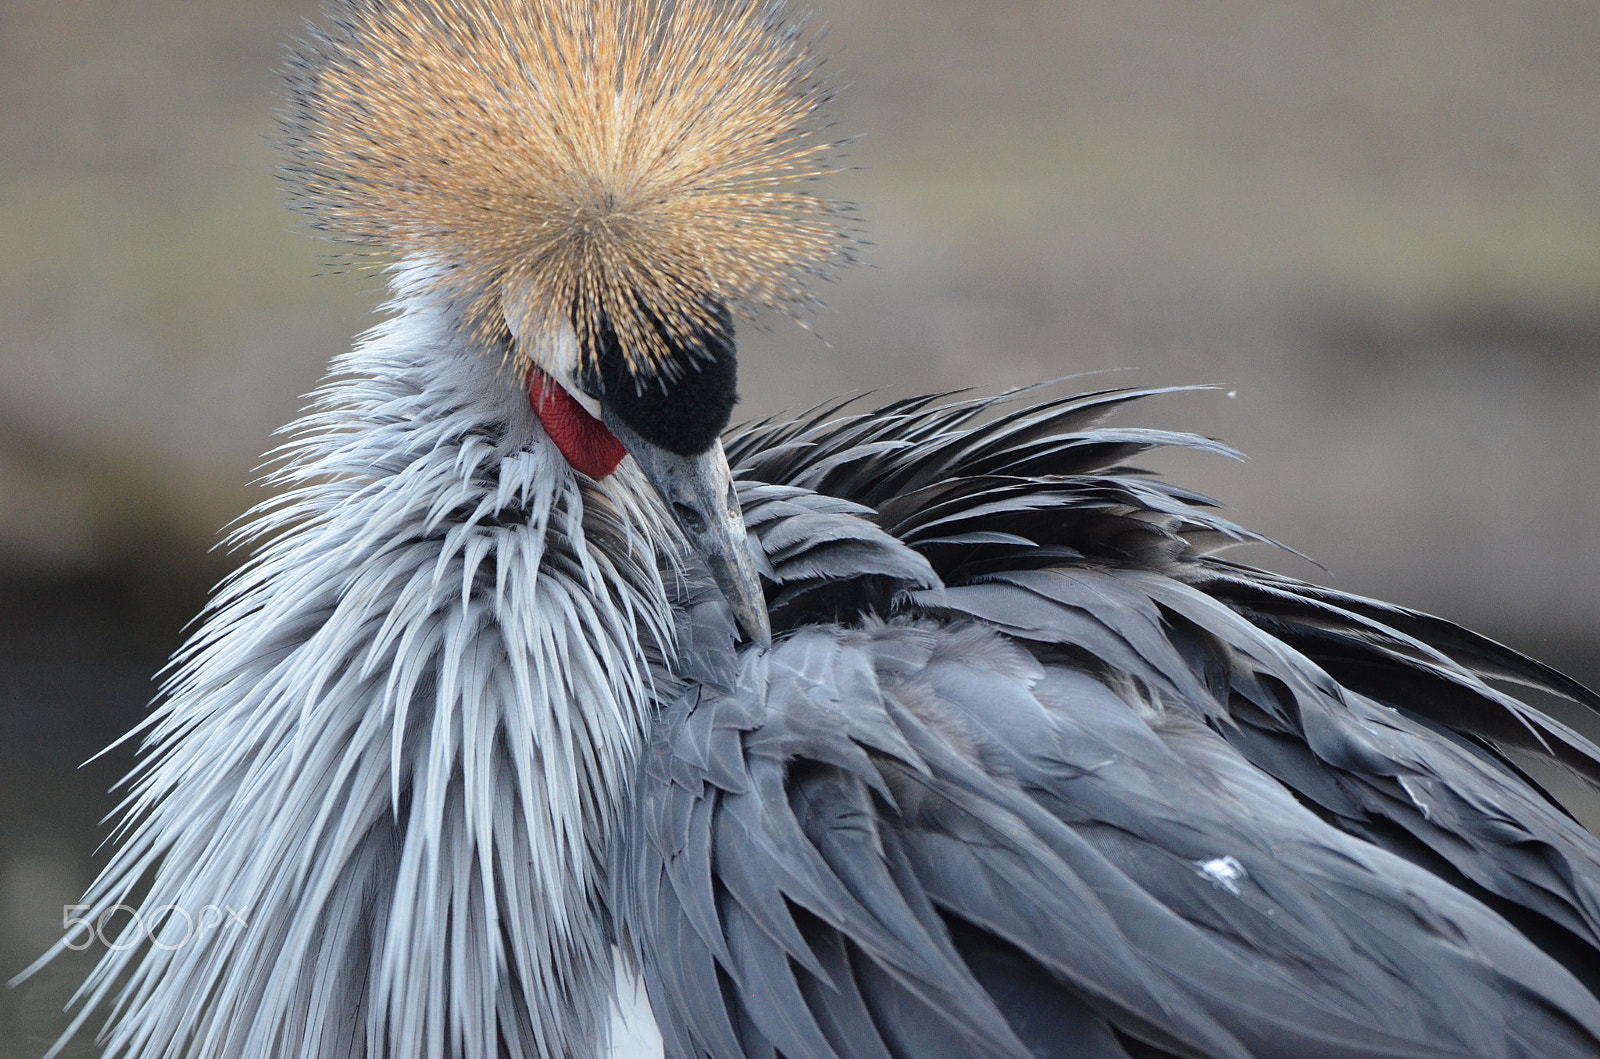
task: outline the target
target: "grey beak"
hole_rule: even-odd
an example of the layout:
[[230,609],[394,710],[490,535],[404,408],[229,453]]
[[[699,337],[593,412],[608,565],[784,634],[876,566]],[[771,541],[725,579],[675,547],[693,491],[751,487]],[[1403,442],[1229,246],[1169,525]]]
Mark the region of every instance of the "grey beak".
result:
[[733,486],[732,476],[720,440],[700,455],[687,456],[671,452],[645,440],[607,411],[602,420],[633,457],[665,502],[688,541],[703,558],[746,635],[761,646],[771,647],[771,633],[765,598],[751,554],[749,541]]

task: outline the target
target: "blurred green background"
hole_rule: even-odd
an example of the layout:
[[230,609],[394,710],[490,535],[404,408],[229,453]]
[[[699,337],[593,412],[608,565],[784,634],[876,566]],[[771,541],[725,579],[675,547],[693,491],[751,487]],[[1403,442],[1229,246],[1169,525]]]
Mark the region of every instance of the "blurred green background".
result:
[[[1249,465],[1171,456],[1156,466],[1227,500],[1241,520],[1308,553],[1328,570],[1259,548],[1241,557],[1460,619],[1596,681],[1600,580],[1600,7],[1593,3],[1189,3],[940,0],[833,0],[817,5],[847,87],[836,110],[842,132],[862,135],[832,193],[861,203],[871,262],[823,292],[831,307],[803,330],[783,320],[741,337],[743,410],[753,416],[871,387],[896,395],[967,386],[987,390],[1076,372],[1117,369],[1092,383],[1218,383],[1218,391],[1164,398],[1133,417],[1222,436],[1252,455]],[[95,869],[92,854],[125,754],[76,767],[141,716],[157,670],[230,557],[209,551],[220,527],[256,499],[251,469],[327,361],[373,320],[378,280],[327,272],[319,245],[296,232],[272,173],[273,66],[315,0],[0,0],[0,976],[10,975],[47,944]],[[0,1059],[38,1055],[62,1023],[58,1011],[84,964],[67,961],[0,999]]]

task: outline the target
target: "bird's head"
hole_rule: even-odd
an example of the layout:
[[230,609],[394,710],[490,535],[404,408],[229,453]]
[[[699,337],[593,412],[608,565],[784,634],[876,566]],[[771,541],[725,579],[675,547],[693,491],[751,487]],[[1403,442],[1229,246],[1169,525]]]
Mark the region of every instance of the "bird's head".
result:
[[464,342],[500,362],[507,385],[523,388],[549,435],[575,470],[602,478],[631,453],[716,575],[749,634],[767,639],[765,611],[719,439],[736,400],[735,320],[766,309],[793,314],[813,303],[807,282],[851,260],[853,243],[840,205],[807,192],[803,183],[829,172],[835,146],[821,135],[821,111],[831,92],[811,33],[771,0],[335,0],[326,26],[290,50],[282,133],[296,205],[352,257],[421,266],[425,297],[450,311]]

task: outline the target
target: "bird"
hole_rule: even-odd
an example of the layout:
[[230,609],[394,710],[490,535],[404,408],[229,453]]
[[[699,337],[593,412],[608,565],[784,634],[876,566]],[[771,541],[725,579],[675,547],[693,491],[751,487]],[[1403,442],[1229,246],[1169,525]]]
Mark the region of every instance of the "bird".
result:
[[840,87],[811,18],[775,0],[333,0],[285,59],[282,172],[294,206],[350,266],[382,269],[391,294],[384,319],[341,356],[273,458],[272,493],[227,538],[250,558],[215,591],[141,727],[108,862],[85,898],[85,922],[136,909],[80,989],[71,1036],[102,1012],[107,1057],[590,1057],[625,1053],[720,1059],[1426,1057],[1568,1057],[1600,1055],[1600,843],[1536,781],[1529,763],[1552,763],[1600,787],[1600,747],[1512,693],[1519,685],[1600,710],[1600,697],[1559,672],[1446,620],[1251,567],[1225,552],[1268,540],[1233,523],[1216,502],[1135,463],[1165,447],[1236,456],[1221,441],[1119,423],[1158,388],[1038,386],[1001,394],[842,400],[729,429],[737,397],[736,327],[771,313],[801,317],[862,251],[854,210],[817,190],[843,157],[826,111]]

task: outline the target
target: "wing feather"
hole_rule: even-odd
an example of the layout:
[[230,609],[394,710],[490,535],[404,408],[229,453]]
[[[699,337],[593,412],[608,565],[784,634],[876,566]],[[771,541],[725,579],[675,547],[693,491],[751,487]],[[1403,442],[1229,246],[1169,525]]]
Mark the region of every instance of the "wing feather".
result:
[[1128,1059],[1180,1056],[1588,1056],[1600,1046],[1600,844],[1526,777],[1507,750],[1554,759],[1600,783],[1600,747],[1490,682],[1516,682],[1596,709],[1600,699],[1565,676],[1446,621],[1249,568],[1214,555],[1217,545],[1262,540],[1215,513],[1215,501],[1132,468],[1125,461],[1164,445],[1237,455],[1196,435],[1100,425],[1105,416],[1156,391],[1110,389],[1066,397],[914,398],[837,418],[844,404],[821,407],[789,424],[770,419],[728,440],[753,538],[765,549],[776,644],[770,653],[738,646],[732,618],[689,572],[684,612],[690,647],[671,686],[686,688],[656,726],[612,882],[619,927],[639,956],[670,1056],[1081,1056]]
[[[747,653],[736,693],[765,700],[765,721],[746,732],[742,793],[719,791],[702,772],[694,828],[716,828],[710,847],[720,920],[709,930],[699,915],[671,943],[698,946],[728,979],[726,1021],[747,1022],[781,1055],[839,1055],[822,1026],[869,1018],[893,1055],[936,1024],[962,1040],[962,1054],[1030,1055],[1015,1025],[1027,1012],[999,1006],[1036,978],[1088,1013],[1078,1030],[1085,1040],[1134,1040],[1171,1056],[1586,1055],[1600,1042],[1600,1004],[1554,961],[1488,908],[1406,861],[1331,828],[1196,717],[1131,700],[1078,670],[1048,663],[1027,677],[995,672],[980,655],[1016,649],[941,626],[888,624],[861,633],[835,629],[796,633],[767,655]],[[640,951],[660,1019],[680,1018],[683,983],[652,972],[656,926],[631,908],[677,908],[697,897],[679,890],[658,835],[641,832],[629,844],[649,863],[650,894],[618,893],[623,924]],[[911,754],[889,755],[855,738],[890,724]],[[669,730],[685,732],[675,715],[719,710],[720,698],[691,694],[676,706]],[[995,976],[1001,955],[1028,971],[1010,987]],[[1534,1047],[1495,1042],[1496,1028],[1514,1024]],[[926,651],[920,669],[904,666],[913,643]],[[651,756],[674,754],[670,738],[652,744]]]

